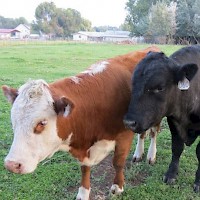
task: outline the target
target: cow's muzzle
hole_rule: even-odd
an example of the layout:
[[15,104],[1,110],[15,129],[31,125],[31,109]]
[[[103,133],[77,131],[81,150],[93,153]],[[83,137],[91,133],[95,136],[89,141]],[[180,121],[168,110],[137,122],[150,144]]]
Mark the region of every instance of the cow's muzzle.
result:
[[6,160],[4,164],[5,168],[11,172],[21,174],[23,174],[24,168],[22,164],[18,162],[7,160]]
[[136,131],[138,126],[136,121],[132,120],[132,121],[124,119],[123,122],[126,128],[132,130],[134,133]]

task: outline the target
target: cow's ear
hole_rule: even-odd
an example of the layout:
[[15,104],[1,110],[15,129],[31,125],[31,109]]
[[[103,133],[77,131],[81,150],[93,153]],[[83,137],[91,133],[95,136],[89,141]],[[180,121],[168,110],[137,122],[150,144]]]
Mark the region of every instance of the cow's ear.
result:
[[74,107],[74,103],[73,105],[72,101],[65,97],[61,97],[61,98],[55,100],[54,105],[54,109],[58,116],[59,115],[64,115],[62,116],[67,117],[72,111]]
[[152,51],[148,51],[147,54],[148,55],[152,53]]
[[177,76],[178,88],[181,90],[185,90],[189,89],[190,85],[190,82],[193,78],[197,72],[198,70],[198,66],[195,64],[188,64],[181,66],[178,71],[177,69],[177,74],[176,78]]
[[3,87],[2,85],[2,90],[4,95],[11,104],[13,104],[13,103],[18,95],[18,90],[7,86],[5,84]]

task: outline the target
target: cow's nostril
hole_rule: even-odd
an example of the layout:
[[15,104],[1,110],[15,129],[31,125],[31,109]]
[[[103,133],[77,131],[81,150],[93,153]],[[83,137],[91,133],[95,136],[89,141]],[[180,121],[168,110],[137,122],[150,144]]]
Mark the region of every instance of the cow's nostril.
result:
[[21,167],[21,163],[17,163],[15,164],[16,166],[15,165],[16,169],[20,169]]
[[137,126],[137,122],[133,120],[134,121],[124,120],[124,123],[125,127],[134,131],[135,130]]
[[12,172],[17,173],[22,173],[22,164],[18,162],[12,161],[7,160],[6,162],[5,160],[5,165],[6,169]]
[[136,121],[132,121],[132,122],[131,126],[136,127],[137,126],[137,122]]

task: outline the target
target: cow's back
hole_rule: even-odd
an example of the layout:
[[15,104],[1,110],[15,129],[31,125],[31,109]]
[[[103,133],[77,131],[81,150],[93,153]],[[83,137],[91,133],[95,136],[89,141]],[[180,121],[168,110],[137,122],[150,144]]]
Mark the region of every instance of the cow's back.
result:
[[65,135],[71,134],[61,131],[66,129],[82,138],[83,139],[78,141],[84,141],[89,138],[91,140],[109,139],[113,139],[119,133],[125,129],[123,122],[123,117],[127,110],[130,101],[131,89],[131,81],[132,73],[137,63],[150,51],[159,51],[157,47],[147,48],[147,49],[127,54],[103,61],[108,63],[106,69],[99,73],[92,74],[84,72],[77,75],[75,79],[79,81],[75,83],[74,79],[68,78],[57,81],[51,84],[50,85],[51,91],[59,96],[65,96],[74,102],[74,109],[70,116],[65,119],[61,117],[58,121],[59,125],[58,127],[62,127],[59,132],[61,137],[65,139]]
[[88,137],[92,137],[96,140],[108,137],[107,139],[112,139],[112,135],[121,130],[125,128],[122,122],[123,116],[127,109],[130,97],[130,89],[131,71],[122,68],[121,63],[117,63],[116,61],[108,60],[109,64],[106,70],[99,74],[91,75],[83,73],[76,76],[79,80],[79,83],[75,83],[72,79],[69,78],[60,80],[50,85],[51,90],[59,96],[65,96],[74,102],[74,107],[73,111],[69,117],[65,119],[61,117],[59,122],[64,126],[69,126],[61,129],[65,130],[69,130],[74,133],[79,135],[80,130],[82,135],[78,137],[84,137],[82,141]]
[[200,65],[200,45],[195,45],[191,46],[188,46],[177,51],[170,56],[170,58],[174,60],[180,65],[182,65],[190,63],[194,63],[198,65],[199,67]]

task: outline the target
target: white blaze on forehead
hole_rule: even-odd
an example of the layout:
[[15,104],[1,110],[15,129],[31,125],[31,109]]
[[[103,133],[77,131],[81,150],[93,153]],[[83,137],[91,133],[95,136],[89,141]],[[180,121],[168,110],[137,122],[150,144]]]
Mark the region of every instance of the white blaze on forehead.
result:
[[53,109],[53,99],[48,88],[48,84],[43,80],[31,80],[33,81],[29,81],[23,85],[19,88],[18,95],[16,99],[13,104],[11,111],[11,117],[13,125],[14,127],[16,122],[17,123],[25,125],[25,121],[27,122],[26,126],[31,125],[29,120],[33,120],[35,121],[39,118],[41,119],[42,116],[51,115],[55,114],[54,110]]
[[105,158],[109,153],[115,149],[115,145],[116,143],[115,141],[105,140],[101,140],[97,142],[92,146],[88,149],[89,155],[89,157],[85,157],[81,164],[88,166],[96,165],[97,164]]
[[[48,85],[44,80],[40,79],[38,80],[31,80],[26,83],[19,88],[19,95],[23,95],[26,100],[29,100],[31,98],[35,98],[42,95],[48,91],[48,90],[44,88],[49,86]],[[50,96],[51,100],[52,100],[51,94]]]
[[110,63],[107,61],[103,61],[99,62],[95,64],[91,65],[91,67],[87,70],[81,73],[89,74],[90,75],[94,75],[100,73],[101,73],[108,67],[106,66]]
[[19,88],[18,95],[16,99],[13,104],[11,111],[11,116],[13,127],[14,129],[16,125],[22,126],[19,128],[26,129],[33,126],[33,123],[40,122],[36,120],[44,120],[46,116],[51,116],[55,115],[55,113],[53,107],[53,99],[48,88],[48,84],[43,80],[31,80],[33,81],[29,81],[23,85]]

